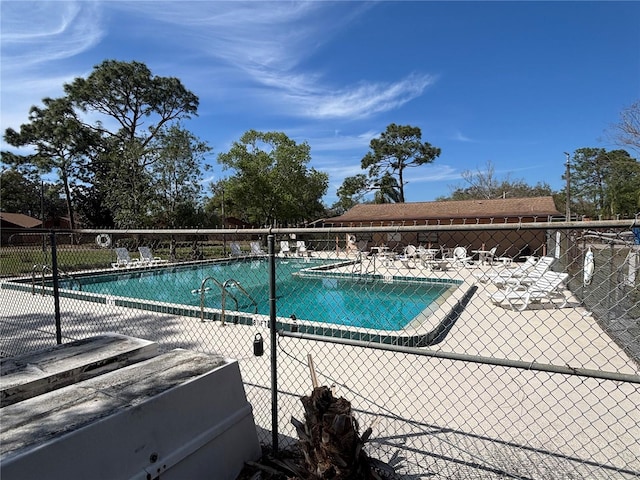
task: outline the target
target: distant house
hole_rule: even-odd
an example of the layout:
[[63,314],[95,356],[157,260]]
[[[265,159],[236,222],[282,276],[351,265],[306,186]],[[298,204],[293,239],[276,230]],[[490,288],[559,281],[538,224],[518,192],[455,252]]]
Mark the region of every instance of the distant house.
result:
[[[27,230],[33,228],[42,227],[42,221],[24,214],[14,213],[0,212],[0,226],[1,236],[0,240],[3,245],[10,243],[9,238],[17,233],[14,229]],[[7,229],[12,229],[12,231],[7,231]],[[23,240],[19,243],[25,243]]]
[[[506,224],[545,222],[561,214],[557,209],[551,196],[540,197],[481,200],[472,200],[383,204],[359,204],[338,217],[327,218],[323,222],[325,226],[344,227],[414,226],[423,225]],[[502,247],[500,251],[510,248],[514,257],[518,252],[537,251],[546,241],[546,231],[511,231],[498,234],[494,231],[487,230],[473,233],[466,231],[399,232],[376,232],[369,234],[358,234],[360,240],[367,240],[376,244],[386,244],[392,247],[401,244],[454,246],[461,245],[476,249],[484,245],[489,248],[496,244],[498,236]]]
[[253,225],[249,223],[235,217],[230,216],[226,216],[224,220],[224,227],[227,228],[236,228],[240,229],[245,228],[253,228]]
[[[71,229],[71,224],[70,217],[67,216],[63,217],[57,217],[53,219],[47,219],[44,224],[44,228],[55,229]],[[76,217],[75,224],[76,228],[81,228],[81,222]]]
[[42,226],[42,221],[38,219],[22,214],[18,213],[14,213],[0,212],[0,227],[5,228],[34,228]]

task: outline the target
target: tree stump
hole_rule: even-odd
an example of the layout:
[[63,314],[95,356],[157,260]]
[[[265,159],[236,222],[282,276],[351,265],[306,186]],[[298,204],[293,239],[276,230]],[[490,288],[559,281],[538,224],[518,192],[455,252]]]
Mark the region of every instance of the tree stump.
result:
[[351,411],[351,404],[343,398],[336,399],[329,388],[325,386],[314,388],[311,396],[306,396],[301,399],[305,412],[305,423],[292,417],[292,422],[298,433],[305,462],[304,466],[310,479],[369,479],[377,477],[371,474],[369,459],[362,448],[371,432],[369,428],[361,438],[358,432],[358,423]]

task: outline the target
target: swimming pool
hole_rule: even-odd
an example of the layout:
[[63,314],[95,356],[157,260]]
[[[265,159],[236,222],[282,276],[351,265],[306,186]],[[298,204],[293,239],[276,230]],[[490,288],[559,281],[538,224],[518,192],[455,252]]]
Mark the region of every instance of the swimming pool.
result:
[[[290,318],[292,314],[299,319],[322,323],[389,331],[401,330],[420,315],[425,315],[442,296],[459,285],[454,282],[438,282],[412,278],[352,275],[348,273],[339,273],[329,267],[338,263],[334,260],[276,259],[276,303],[278,316]],[[60,289],[77,290],[80,283],[82,292],[90,292],[103,295],[198,307],[201,300],[200,289],[204,278],[212,278],[221,283],[231,279],[239,283],[247,295],[240,291],[236,291],[237,304],[227,301],[226,309],[269,315],[269,273],[266,259],[235,259],[230,261],[184,266],[176,266],[145,270],[127,270],[60,281]],[[204,305],[205,309],[221,309],[221,291],[215,281],[205,282]]]

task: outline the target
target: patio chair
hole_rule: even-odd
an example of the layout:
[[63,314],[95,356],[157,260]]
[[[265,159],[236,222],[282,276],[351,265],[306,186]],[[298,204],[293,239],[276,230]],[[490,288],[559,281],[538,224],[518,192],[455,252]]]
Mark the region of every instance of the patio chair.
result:
[[244,254],[241,249],[239,242],[230,242],[230,256],[232,257],[236,257],[243,256]]
[[288,240],[284,240],[280,242],[280,250],[279,255],[282,256],[291,256],[292,252],[290,248]]
[[366,240],[358,240],[355,245],[356,248],[347,253],[349,255],[354,254],[356,261],[362,263],[366,259],[367,259],[373,255],[371,251],[368,246],[369,242]]
[[419,253],[418,249],[415,245],[409,244],[404,248],[403,253],[406,258],[414,258],[414,259],[419,257]]
[[263,256],[268,255],[262,249],[260,242],[256,241],[252,241],[253,242],[250,242],[251,253],[250,251],[251,256]]
[[494,245],[488,252],[485,257],[485,262],[489,265],[493,265],[498,247]]
[[447,260],[455,266],[462,266],[466,267],[472,265],[471,261],[473,257],[468,255],[466,247],[458,246],[453,249],[451,258],[446,258],[443,260]]
[[138,247],[140,255],[140,260],[141,264],[149,265],[165,263],[169,261],[153,255],[150,247],[144,246]]
[[367,256],[371,253],[368,244],[369,242],[366,240],[361,240],[356,242],[356,253],[359,255],[363,254]]
[[[548,300],[555,308],[563,308],[568,304],[567,299],[563,291],[563,283],[568,279],[568,273],[560,273],[551,271],[547,271],[534,282],[528,285],[519,284],[515,285],[510,285],[504,290],[500,290],[489,295],[490,300],[495,304],[503,306],[506,301],[512,310],[519,311],[523,311],[529,307],[532,303],[538,303],[544,300]],[[557,299],[562,299],[559,306],[553,302]]]
[[127,249],[123,247],[115,247],[114,250],[117,257],[117,261],[111,264],[113,268],[128,268],[141,265],[140,261],[137,259],[132,259]]
[[299,240],[296,243],[296,249],[297,255],[305,257],[309,257],[310,255],[309,251],[306,245],[305,241]]
[[406,268],[412,268],[413,264],[415,260],[420,258],[420,255],[418,249],[415,245],[410,244],[403,248],[403,253],[398,257],[402,265]]
[[351,234],[347,234],[346,237],[346,247],[345,249],[347,254],[357,252],[358,248],[356,242],[357,242],[356,237],[355,235]]

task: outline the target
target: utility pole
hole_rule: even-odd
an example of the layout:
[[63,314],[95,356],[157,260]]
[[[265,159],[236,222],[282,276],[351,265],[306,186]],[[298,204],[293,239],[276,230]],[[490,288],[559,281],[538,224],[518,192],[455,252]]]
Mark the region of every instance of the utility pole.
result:
[[566,155],[566,204],[565,221],[570,221],[571,217],[570,204],[570,154],[566,152],[563,153]]

